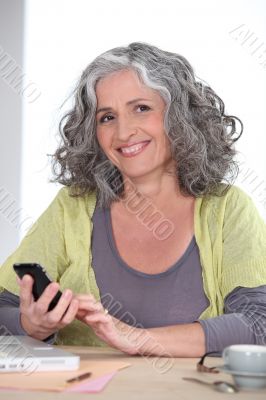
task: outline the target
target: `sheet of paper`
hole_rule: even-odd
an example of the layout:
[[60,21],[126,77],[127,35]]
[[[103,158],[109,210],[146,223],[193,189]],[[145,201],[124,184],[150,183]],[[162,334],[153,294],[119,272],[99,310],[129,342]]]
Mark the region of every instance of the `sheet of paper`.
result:
[[85,382],[75,386],[76,387],[71,387],[67,388],[64,392],[86,393],[97,393],[103,390],[105,387],[112,379],[117,373],[117,370],[116,372],[112,372],[101,377],[97,378],[93,380],[86,380]]
[[81,381],[70,385],[65,381],[84,373],[88,372],[92,373],[90,377],[81,383],[87,383],[101,377],[116,371],[130,366],[130,364],[121,361],[81,360],[80,366],[79,370],[74,371],[50,372],[35,372],[27,375],[25,372],[21,373],[0,373],[0,388],[27,390],[61,391],[70,388],[74,388],[80,385]]

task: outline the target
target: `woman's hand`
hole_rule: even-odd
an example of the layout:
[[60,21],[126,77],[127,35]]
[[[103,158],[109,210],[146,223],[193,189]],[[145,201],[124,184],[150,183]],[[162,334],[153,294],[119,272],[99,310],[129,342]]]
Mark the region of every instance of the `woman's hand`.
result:
[[78,295],[74,297],[79,301],[79,309],[76,318],[88,325],[92,328],[97,336],[109,345],[129,354],[133,355],[138,353],[136,342],[136,338],[140,335],[142,330],[126,324],[113,317],[106,312],[101,303],[96,301],[92,295]]
[[180,324],[155,328],[137,328],[122,322],[106,313],[101,303],[96,301],[92,295],[78,295],[74,297],[79,300],[79,309],[76,317],[91,327],[97,336],[111,346],[131,355],[155,356],[171,358],[174,357],[200,357],[206,352],[204,331],[199,322],[195,322],[188,324]]
[[44,340],[45,339],[60,329],[71,323],[75,319],[79,306],[78,300],[74,298],[72,292],[68,289],[64,291],[58,303],[54,309],[48,312],[48,308],[51,301],[54,297],[59,289],[59,284],[55,282],[51,283],[44,291],[38,300],[35,302],[32,294],[33,278],[29,275],[25,275],[21,280],[17,279],[20,286],[20,301],[21,323],[22,327],[28,335],[40,340]]

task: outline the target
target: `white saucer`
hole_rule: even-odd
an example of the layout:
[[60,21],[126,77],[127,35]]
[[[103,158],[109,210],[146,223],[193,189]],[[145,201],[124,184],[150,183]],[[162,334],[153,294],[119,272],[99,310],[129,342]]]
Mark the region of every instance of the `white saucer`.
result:
[[242,371],[238,371],[230,369],[227,365],[223,365],[225,366],[219,367],[216,368],[222,372],[227,373],[233,375],[243,376],[252,377],[257,377],[266,378],[266,372],[256,372]]
[[222,372],[226,373],[231,374],[235,383],[239,388],[248,389],[261,389],[266,388],[266,372],[262,372],[260,373],[256,372],[240,371],[232,370],[226,365],[219,367],[216,368]]

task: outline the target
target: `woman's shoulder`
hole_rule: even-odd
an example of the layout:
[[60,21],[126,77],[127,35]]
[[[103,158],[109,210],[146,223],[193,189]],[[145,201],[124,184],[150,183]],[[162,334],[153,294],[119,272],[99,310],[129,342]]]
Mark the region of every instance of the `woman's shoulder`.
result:
[[204,215],[215,216],[216,219],[222,220],[226,217],[227,218],[231,215],[236,214],[245,210],[245,214],[251,213],[255,212],[256,207],[251,197],[242,189],[236,185],[229,185],[225,183],[220,183],[217,187],[215,192],[211,194],[205,195],[201,198],[197,198],[197,202],[198,212],[200,216]]
[[[236,185],[230,185],[226,194],[225,193],[226,203],[226,207],[232,209],[246,209],[246,211],[249,209],[256,208],[255,204],[252,198],[248,193],[238,186]],[[222,185],[226,186],[225,184]]]
[[73,188],[64,186],[58,192],[54,200],[58,204],[64,209],[66,209],[74,211],[79,212],[83,210],[89,212],[92,216],[96,203],[96,192],[94,191],[81,195],[74,195]]
[[238,186],[236,185],[229,185],[225,183],[222,182],[217,186],[216,190],[213,194],[205,196],[205,200],[208,201],[219,203],[226,203],[227,206],[234,205],[235,203],[240,204],[246,204],[250,202],[252,202],[251,196]]
[[67,203],[70,202],[75,202],[79,201],[84,202],[94,201],[94,198],[96,198],[96,191],[87,192],[87,193],[80,195],[76,195],[77,191],[76,191],[70,186],[64,186],[59,189],[59,190],[56,196],[58,199],[63,201]]

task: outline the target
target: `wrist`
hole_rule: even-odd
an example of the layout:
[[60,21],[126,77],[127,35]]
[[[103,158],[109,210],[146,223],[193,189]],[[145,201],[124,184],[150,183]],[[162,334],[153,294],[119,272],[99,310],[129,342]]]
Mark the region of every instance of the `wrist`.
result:
[[119,345],[120,346],[116,347],[130,355],[136,355],[140,354],[139,349],[140,341],[141,337],[143,334],[144,329],[137,328],[133,326],[127,324],[113,317],[113,321],[115,325],[120,338],[119,341]]
[[130,342],[131,350],[131,355],[143,355],[147,354],[147,351],[149,347],[150,347],[152,342],[154,343],[154,341],[148,330],[143,328],[139,328],[133,327],[131,325],[130,329],[131,328],[128,334],[128,341]]

